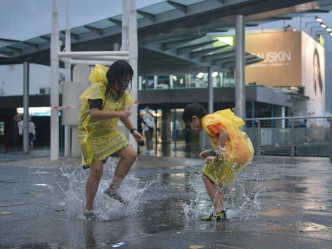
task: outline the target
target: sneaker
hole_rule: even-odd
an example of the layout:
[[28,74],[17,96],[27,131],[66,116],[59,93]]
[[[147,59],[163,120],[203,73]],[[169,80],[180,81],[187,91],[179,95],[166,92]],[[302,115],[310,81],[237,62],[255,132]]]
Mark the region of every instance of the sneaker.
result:
[[115,194],[110,191],[106,190],[103,193],[105,198],[106,198],[114,202],[118,203],[122,205],[128,205],[128,202],[124,200],[123,199],[121,196],[116,193]]
[[213,212],[209,215],[201,217],[201,220],[204,221],[224,221],[226,219],[226,215],[225,211],[220,211],[222,212],[218,213]]
[[88,165],[82,165],[82,167],[84,170],[89,169],[90,166]]
[[88,211],[90,210],[86,210],[83,214],[84,219],[88,221],[95,221],[99,219],[97,217],[92,210]]

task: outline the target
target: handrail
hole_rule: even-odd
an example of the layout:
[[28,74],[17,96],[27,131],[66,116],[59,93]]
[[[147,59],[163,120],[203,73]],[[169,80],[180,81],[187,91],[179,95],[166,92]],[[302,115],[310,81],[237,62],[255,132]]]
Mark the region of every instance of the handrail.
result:
[[248,118],[244,119],[247,121],[251,121],[254,120],[252,121],[260,120],[258,121],[267,120],[275,120],[292,119],[310,119],[327,118],[332,118],[332,115],[326,115],[322,116],[304,116],[282,117],[275,117],[259,118]]

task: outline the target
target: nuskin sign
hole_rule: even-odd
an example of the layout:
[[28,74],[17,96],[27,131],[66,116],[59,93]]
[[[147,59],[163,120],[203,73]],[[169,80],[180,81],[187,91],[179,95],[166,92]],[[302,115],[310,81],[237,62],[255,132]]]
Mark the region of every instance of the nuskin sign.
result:
[[251,53],[254,55],[264,59],[265,62],[270,63],[290,63],[291,61],[291,55],[292,55],[291,51],[271,51],[272,52],[263,53],[265,52],[260,52],[256,54],[257,53]]
[[273,86],[301,86],[301,48],[299,44],[301,43],[301,36],[300,32],[277,32],[275,33],[263,33],[246,35],[246,51],[263,59],[261,62],[250,65],[246,67],[246,83],[255,83],[260,85]]

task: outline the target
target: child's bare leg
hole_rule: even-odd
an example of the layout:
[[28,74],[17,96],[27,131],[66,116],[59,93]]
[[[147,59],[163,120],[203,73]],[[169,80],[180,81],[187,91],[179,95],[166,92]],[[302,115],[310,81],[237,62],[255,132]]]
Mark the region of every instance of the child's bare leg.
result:
[[202,176],[203,182],[204,180],[205,187],[210,198],[210,199],[212,202],[216,213],[218,213],[224,210],[224,201],[223,184],[216,184],[212,181],[204,174]]
[[93,210],[93,205],[94,199],[98,189],[99,183],[103,173],[103,165],[101,161],[97,162],[93,163],[95,164],[90,165],[90,173],[88,178],[86,182],[86,209],[89,210]]
[[116,168],[112,183],[109,187],[109,189],[112,193],[116,193],[120,186],[123,180],[126,176],[131,168],[137,157],[137,153],[132,146],[128,146],[125,148],[119,153],[120,159]]

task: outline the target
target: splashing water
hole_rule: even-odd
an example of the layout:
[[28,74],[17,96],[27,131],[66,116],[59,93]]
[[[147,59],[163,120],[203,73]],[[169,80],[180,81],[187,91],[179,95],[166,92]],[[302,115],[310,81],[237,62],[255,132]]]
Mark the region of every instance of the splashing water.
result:
[[[246,167],[236,178],[231,186],[224,186],[224,202],[226,210],[226,214],[228,219],[250,220],[259,218],[259,212],[261,208],[261,200],[260,198],[262,190],[262,180],[259,176],[259,173],[257,168],[257,164],[252,163],[252,164]],[[195,174],[190,176],[189,184],[196,194],[195,199],[189,201],[189,203],[183,203],[182,205],[186,219],[196,219],[204,215],[210,214],[213,210],[213,206],[208,196],[203,182],[200,175]]]
[[[113,178],[115,169],[119,160],[111,157],[104,165],[104,170],[94,202],[94,211],[100,220],[107,220],[119,218],[119,216],[134,216],[139,210],[140,205],[143,201],[141,197],[145,190],[152,184],[151,182],[141,183],[139,179],[129,173],[122,183],[118,193],[123,199],[129,203],[125,208],[121,204],[114,203],[103,197],[103,193],[109,186]],[[70,218],[77,219],[77,218],[82,219],[83,218],[82,214],[85,206],[85,202],[86,198],[85,193],[86,189],[85,188],[86,181],[89,175],[89,170],[84,170],[80,167],[74,167],[71,165],[65,165],[61,170],[64,181],[57,184],[61,189],[63,194],[65,197],[62,205]],[[67,189],[63,186],[68,186],[68,189]]]

